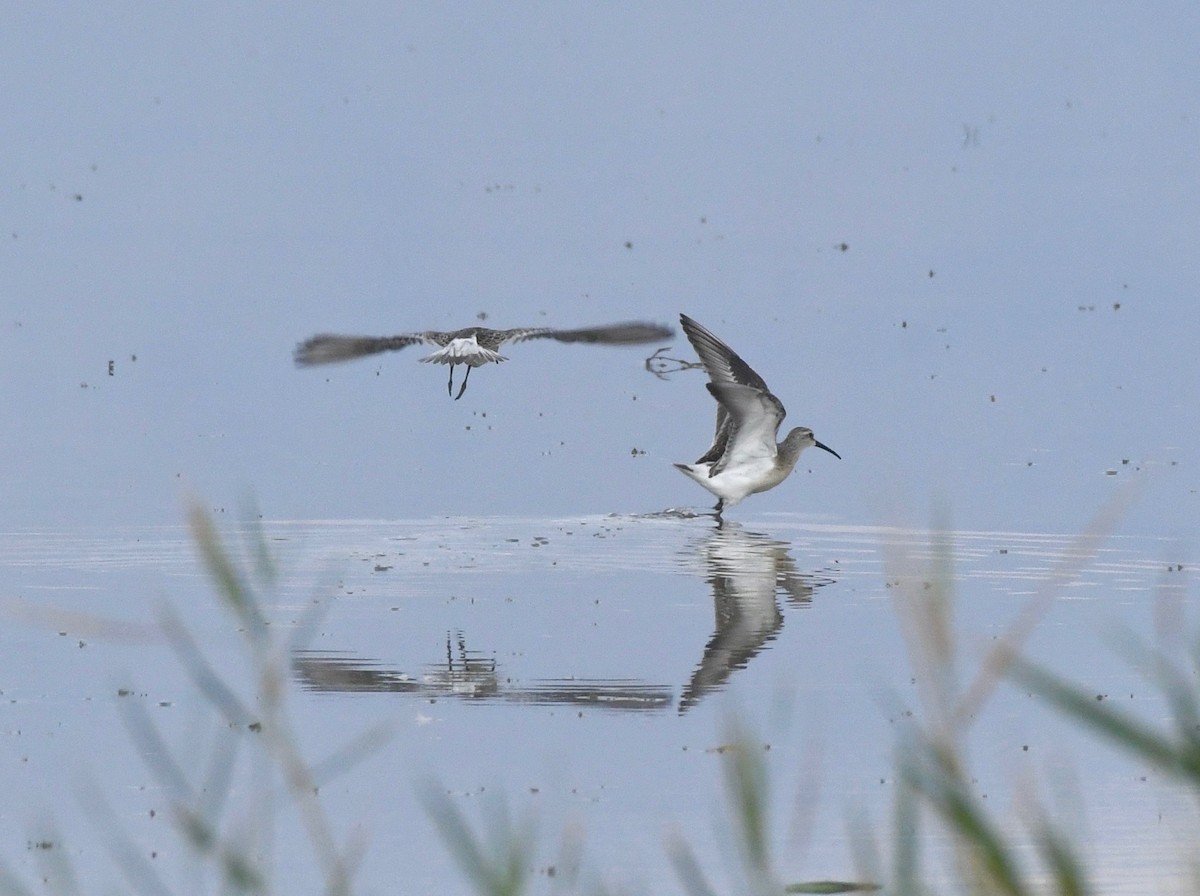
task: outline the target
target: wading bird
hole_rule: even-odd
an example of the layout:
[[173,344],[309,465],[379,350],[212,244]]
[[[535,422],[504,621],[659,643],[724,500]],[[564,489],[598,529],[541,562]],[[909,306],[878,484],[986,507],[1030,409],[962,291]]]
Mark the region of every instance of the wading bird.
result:
[[786,414],[784,406],[755,371],[727,345],[700,324],[685,315],[680,315],[682,326],[710,377],[707,389],[717,401],[716,431],[712,445],[694,464],[674,464],[683,472],[718,498],[714,513],[720,521],[724,510],[737,504],[749,495],[769,490],[782,482],[793,470],[802,451],[814,445],[840,458],[834,450],[815,439],[812,431],[805,427],[794,427],[781,443],[775,442],[778,430]]

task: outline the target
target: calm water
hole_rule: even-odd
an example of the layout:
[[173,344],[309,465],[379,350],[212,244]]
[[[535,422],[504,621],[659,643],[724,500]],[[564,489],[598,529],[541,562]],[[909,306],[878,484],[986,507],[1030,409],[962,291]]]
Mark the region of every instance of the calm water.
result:
[[[290,654],[296,735],[316,760],[383,722],[390,729],[382,748],[326,783],[321,792],[340,831],[365,830],[371,842],[361,873],[367,892],[400,875],[419,891],[466,892],[413,793],[431,779],[476,821],[497,798],[540,819],[539,869],[555,864],[563,830],[581,830],[587,873],[657,892],[673,880],[662,843],[669,832],[687,837],[718,880],[736,866],[721,826],[720,753],[731,717],[741,715],[769,750],[781,866],[790,879],[854,876],[848,818],[866,818],[884,832],[893,791],[893,751],[903,711],[917,702],[897,612],[908,599],[900,581],[929,567],[931,541],[924,532],[820,524],[784,514],[716,530],[709,520],[663,515],[563,519],[457,518],[405,521],[271,521],[262,527],[283,574],[268,603],[279,630],[303,620],[307,633]],[[220,728],[151,624],[165,602],[181,614],[216,667],[239,683],[242,655],[231,619],[218,607],[183,528],[165,527],[111,532],[11,532],[0,538],[0,565],[16,596],[0,644],[9,664],[3,761],[10,782],[2,824],[10,837],[37,840],[44,828],[87,876],[108,867],[103,838],[82,812],[89,780],[118,802],[117,817],[167,880],[185,867],[168,821],[167,790],[141,759],[120,714],[122,701],[138,701],[174,750],[202,768]],[[1031,643],[1031,654],[1153,720],[1165,710],[1138,670],[1116,655],[1132,633],[1152,638],[1155,610],[1183,586],[1174,543],[1160,538],[1120,537],[1107,541],[1077,576],[1059,577],[1081,563],[1081,546],[1068,534],[955,532],[953,543],[964,671],[1040,591],[1057,594]],[[1159,780],[1064,725],[1021,692],[1002,686],[977,716],[970,739],[980,787],[1000,815],[1020,826],[1012,794],[1036,779],[1051,793],[1064,790],[1109,892],[1144,892],[1145,880],[1174,881],[1190,852],[1173,838],[1196,834],[1191,813]],[[302,885],[308,867],[302,863],[281,870],[281,889]],[[231,804],[244,813],[255,792],[252,779],[240,785]],[[46,857],[31,848],[8,856],[27,871]]]

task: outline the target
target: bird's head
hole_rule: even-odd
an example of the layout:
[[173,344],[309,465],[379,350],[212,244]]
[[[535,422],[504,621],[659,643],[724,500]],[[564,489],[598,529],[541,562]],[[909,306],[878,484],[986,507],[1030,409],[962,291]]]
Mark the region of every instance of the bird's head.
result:
[[797,456],[806,448],[815,446],[841,459],[840,455],[831,448],[815,439],[812,430],[806,427],[795,427],[788,434],[781,446],[781,453],[790,456]]

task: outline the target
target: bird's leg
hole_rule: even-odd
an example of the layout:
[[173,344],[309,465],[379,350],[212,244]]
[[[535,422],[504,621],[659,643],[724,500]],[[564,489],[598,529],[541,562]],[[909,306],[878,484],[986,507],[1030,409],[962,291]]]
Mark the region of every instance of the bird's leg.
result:
[[719,499],[717,503],[714,507],[714,517],[719,527],[725,523],[722,515],[724,506],[724,499]]
[[465,391],[469,377],[470,371],[472,369],[468,364],[467,371],[463,379],[458,393],[454,400],[460,399]]
[[454,364],[450,364],[449,367],[450,372],[449,374],[448,391],[448,395],[453,395],[453,374]]

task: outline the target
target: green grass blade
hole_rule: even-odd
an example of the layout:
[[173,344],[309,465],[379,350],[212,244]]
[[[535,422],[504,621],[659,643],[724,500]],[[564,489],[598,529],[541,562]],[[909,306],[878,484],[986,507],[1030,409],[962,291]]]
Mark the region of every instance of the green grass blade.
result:
[[708,881],[689,845],[680,837],[673,837],[668,843],[669,858],[688,896],[718,896]]
[[834,894],[858,892],[872,892],[881,889],[880,885],[874,883],[860,882],[846,882],[830,880],[791,884],[785,887],[784,892],[791,894]]
[[[965,783],[956,775],[949,772],[938,758],[936,746],[926,745],[912,750],[901,766],[901,775],[915,790],[926,798],[931,806],[943,819],[973,869],[983,875],[996,891],[1013,896],[1020,896],[1026,892],[1017,864],[1001,834],[989,820],[975,798],[967,791]],[[919,750],[929,753],[923,762]]]
[[247,628],[247,634],[260,644],[266,623],[252,594],[239,570],[224,546],[208,513],[194,502],[188,509],[188,525],[208,573],[217,586],[218,594],[235,613]]
[[1060,709],[1065,713],[1086,724],[1150,763],[1173,774],[1180,774],[1184,759],[1171,741],[1131,715],[1107,706],[1092,694],[1070,684],[1046,670],[1020,659],[1013,659],[1009,669],[1010,677]]
[[502,808],[498,807],[490,824],[491,847],[474,834],[463,815],[446,794],[430,783],[419,789],[418,795],[451,855],[473,884],[477,892],[486,896],[518,896],[526,891],[532,858],[532,834],[528,825],[514,826]]
[[1055,892],[1060,896],[1084,896],[1091,892],[1087,884],[1083,867],[1076,852],[1066,838],[1057,830],[1046,824],[1042,824],[1038,833],[1037,842],[1038,849],[1049,868],[1056,883]]

